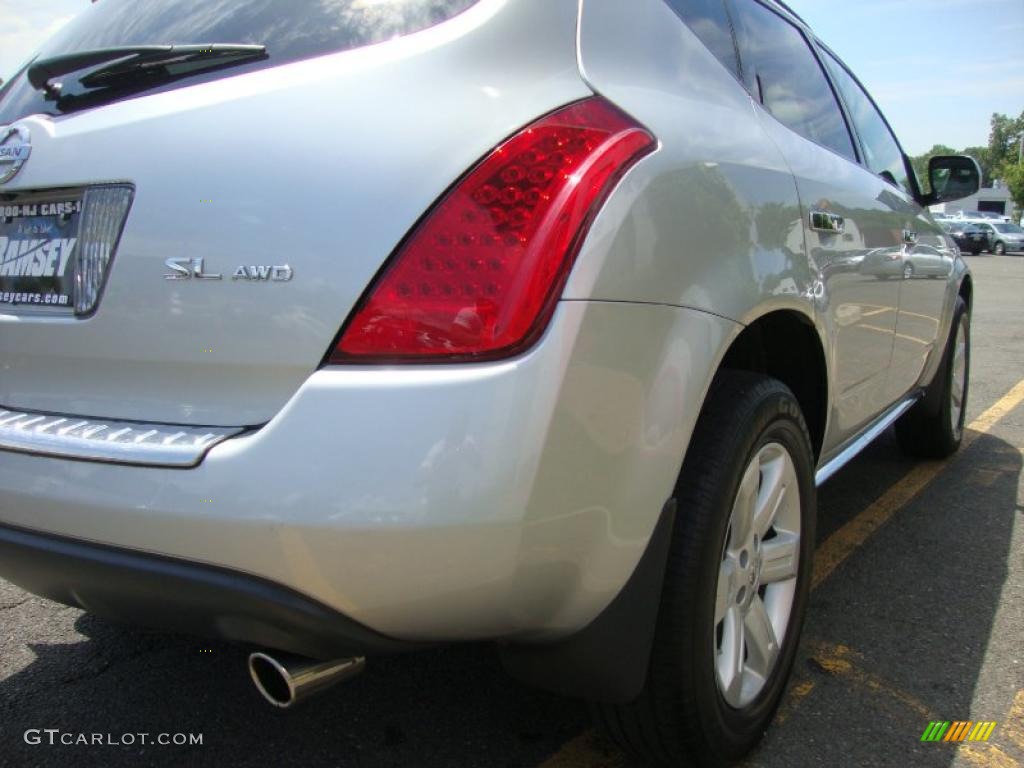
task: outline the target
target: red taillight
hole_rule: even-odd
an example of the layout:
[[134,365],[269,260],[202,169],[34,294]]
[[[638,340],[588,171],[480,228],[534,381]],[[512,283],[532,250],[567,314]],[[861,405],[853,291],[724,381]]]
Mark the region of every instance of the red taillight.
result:
[[348,323],[329,359],[331,363],[489,359],[514,354],[532,343],[546,327],[587,225],[616,180],[637,160],[656,146],[654,138],[607,102],[594,97],[556,111],[524,129],[498,147],[439,201],[394,255]]

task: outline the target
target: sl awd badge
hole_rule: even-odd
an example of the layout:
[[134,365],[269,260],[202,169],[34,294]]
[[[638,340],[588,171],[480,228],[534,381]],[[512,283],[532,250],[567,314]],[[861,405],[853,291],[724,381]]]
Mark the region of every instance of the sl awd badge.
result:
[[[166,280],[222,280],[223,274],[206,272],[204,266],[204,258],[199,258],[170,258],[165,261],[165,265],[171,272],[163,274]],[[286,282],[292,279],[294,271],[290,265],[241,265],[235,269],[230,279],[254,282]]]

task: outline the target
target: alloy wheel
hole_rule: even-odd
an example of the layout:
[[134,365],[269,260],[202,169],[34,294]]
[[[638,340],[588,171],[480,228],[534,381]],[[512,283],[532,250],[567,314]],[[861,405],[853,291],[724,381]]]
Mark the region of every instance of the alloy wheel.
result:
[[763,689],[777,663],[788,626],[796,593],[801,531],[801,500],[794,462],[787,449],[777,442],[762,447],[747,466],[734,499],[717,579],[715,609],[715,672],[719,690],[730,707],[741,708],[753,701]]

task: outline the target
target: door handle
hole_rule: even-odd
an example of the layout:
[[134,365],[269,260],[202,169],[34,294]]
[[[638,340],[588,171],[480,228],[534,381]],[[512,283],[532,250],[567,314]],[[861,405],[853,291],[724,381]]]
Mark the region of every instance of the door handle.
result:
[[811,229],[835,234],[844,232],[845,222],[843,217],[839,215],[825,211],[817,210],[811,210],[809,215]]

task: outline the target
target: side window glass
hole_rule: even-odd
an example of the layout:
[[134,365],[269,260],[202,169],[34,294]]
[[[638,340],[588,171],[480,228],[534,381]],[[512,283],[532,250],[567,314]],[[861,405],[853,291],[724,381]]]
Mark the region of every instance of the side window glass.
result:
[[903,155],[897,142],[881,115],[864,90],[842,65],[832,56],[825,51],[824,58],[838,89],[850,112],[852,120],[864,149],[865,163],[870,170],[900,187],[909,194],[913,193]]
[[724,0],[668,0],[668,4],[721,63],[736,76],[741,77],[731,23],[724,4]]
[[741,61],[747,85],[768,111],[782,123],[798,133],[850,159],[856,159],[853,143],[838,103],[824,72],[802,33],[794,26],[777,14],[753,0],[735,0],[734,7]]

